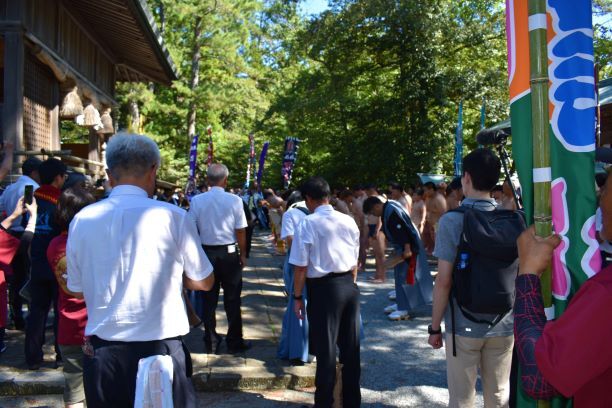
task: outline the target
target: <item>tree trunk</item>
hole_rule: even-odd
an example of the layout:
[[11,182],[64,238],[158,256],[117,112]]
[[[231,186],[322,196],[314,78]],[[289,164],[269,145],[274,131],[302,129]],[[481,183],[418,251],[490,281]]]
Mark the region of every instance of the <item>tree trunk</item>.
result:
[[140,133],[140,116],[138,102],[134,99],[130,99],[128,103],[129,119],[129,124],[128,122],[129,129],[128,129],[130,133]]
[[187,120],[188,122],[188,136],[189,140],[192,140],[196,132],[196,110],[197,106],[196,102],[195,91],[199,84],[199,73],[201,54],[202,18],[197,16],[194,27],[194,39],[192,53],[191,69],[190,88],[192,94],[190,100]]

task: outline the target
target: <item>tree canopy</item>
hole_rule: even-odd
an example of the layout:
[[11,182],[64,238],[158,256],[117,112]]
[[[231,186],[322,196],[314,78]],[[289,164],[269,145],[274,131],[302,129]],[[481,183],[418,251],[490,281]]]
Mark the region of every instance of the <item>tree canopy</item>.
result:
[[[475,147],[475,134],[480,128],[481,106],[486,105],[486,125],[492,125],[508,117],[505,5],[501,0],[329,0],[329,9],[314,17],[301,14],[299,0],[147,0],[180,75],[171,87],[124,83],[116,88],[121,108],[118,127],[141,131],[154,137],[161,147],[163,161],[160,177],[183,185],[187,177],[188,155],[191,135],[212,126],[216,160],[229,166],[232,186],[244,184],[249,150],[248,133],[254,133],[258,152],[265,141],[271,141],[263,184],[278,188],[284,137],[292,136],[302,139],[293,181],[320,174],[336,186],[367,182],[386,184],[392,180],[411,184],[418,172],[452,173],[453,141],[460,101],[464,107],[464,137],[467,148]],[[610,75],[611,32],[606,23],[596,27],[596,56],[602,78]],[[595,14],[610,15],[608,2],[595,2]],[[205,169],[205,140],[201,140],[199,148],[200,173]]]

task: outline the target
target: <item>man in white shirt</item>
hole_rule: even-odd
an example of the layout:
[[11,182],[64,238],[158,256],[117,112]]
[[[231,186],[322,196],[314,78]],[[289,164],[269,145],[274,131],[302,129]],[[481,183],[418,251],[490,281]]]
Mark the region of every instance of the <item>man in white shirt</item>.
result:
[[70,224],[67,247],[67,286],[69,290],[83,296],[87,305],[88,318],[85,334],[90,340],[84,347],[87,351],[83,379],[88,406],[130,407],[134,404],[136,381],[139,359],[155,355],[170,355],[173,361],[173,397],[175,406],[192,407],[196,405],[195,393],[190,379],[191,359],[180,337],[190,332],[186,309],[182,296],[183,286],[193,290],[209,290],[213,284],[212,266],[200,246],[195,225],[185,211],[170,204],[150,199],[155,191],[156,174],[160,163],[160,154],[156,143],[146,136],[118,134],[111,139],[107,147],[107,159],[108,171],[113,190],[108,198],[81,210]]
[[[9,301],[12,319],[17,330],[24,330],[25,326],[22,309],[23,303],[23,299],[19,293],[27,279],[29,273],[30,263],[29,251],[27,247],[22,247],[15,256],[11,265],[13,270],[13,274],[7,277],[9,288]],[[22,175],[12,184],[7,187],[0,197],[0,213],[5,213],[10,214],[14,209],[19,199],[24,196],[25,185],[33,185],[33,191],[39,188],[40,180],[38,170],[42,161],[35,157],[30,157],[22,163]],[[19,216],[11,225],[10,229],[12,233],[19,235],[23,233],[25,223],[23,217]]]
[[243,340],[241,309],[242,269],[247,264],[246,251],[246,232],[247,222],[241,197],[225,192],[229,171],[224,164],[211,164],[207,170],[208,183],[212,186],[208,192],[197,196],[192,199],[189,213],[195,221],[199,232],[201,245],[214,267],[215,283],[211,290],[198,294],[202,302],[197,301],[195,305],[204,304],[197,310],[204,323],[204,344],[207,354],[213,351],[213,336],[215,341],[214,353],[219,353],[221,337],[216,331],[216,310],[221,286],[223,288],[224,306],[228,322],[226,341],[229,353],[235,353],[245,351],[251,347],[251,343]]
[[360,365],[359,290],[356,283],[360,233],[354,220],[349,216],[336,211],[329,205],[330,189],[326,181],[318,176],[306,181],[301,190],[310,213],[300,224],[293,240],[289,262],[295,266],[294,289],[293,295],[295,312],[298,318],[304,319],[303,288],[306,283],[309,298],[308,311],[310,334],[310,344],[317,359],[315,402],[316,407],[333,407],[333,394],[336,370],[336,345],[339,349],[342,365],[342,406],[346,408],[360,407],[361,398],[359,382],[360,376]]

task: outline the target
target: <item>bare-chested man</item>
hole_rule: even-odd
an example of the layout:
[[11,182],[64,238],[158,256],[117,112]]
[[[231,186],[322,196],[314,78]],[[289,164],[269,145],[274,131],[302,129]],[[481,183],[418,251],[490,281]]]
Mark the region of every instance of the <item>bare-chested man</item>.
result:
[[428,182],[424,185],[425,199],[425,203],[427,211],[425,228],[423,240],[427,251],[430,256],[433,251],[435,242],[435,234],[437,230],[438,221],[447,210],[446,201],[443,195],[438,192],[434,182]]
[[423,189],[417,189],[413,195],[413,201],[412,208],[410,214],[412,221],[422,237],[426,216],[426,208],[424,198],[424,193]]
[[447,211],[454,209],[459,207],[461,202],[463,199],[463,194],[461,182],[461,176],[454,178],[448,186],[446,192],[446,199]]
[[[366,218],[368,233],[369,243],[372,247],[374,253],[376,269],[374,276],[368,279],[373,283],[384,283],[386,275],[386,270],[384,264],[384,258],[386,245],[384,233],[380,230],[382,225],[381,217],[369,214],[365,216]],[[368,185],[365,189],[366,195],[368,197],[376,196],[380,198],[380,194],[376,186],[372,185]],[[384,196],[382,199],[385,201]]]
[[410,213],[412,205],[412,199],[410,195],[406,194],[402,185],[398,183],[391,183],[390,186],[391,199],[397,201]]
[[360,243],[359,256],[358,260],[360,271],[365,270],[366,257],[366,253],[368,245],[368,230],[363,211],[363,203],[367,197],[362,186],[358,185],[353,188],[353,193],[351,209],[354,218],[360,231]]
[[278,254],[284,254],[285,250],[284,241],[280,239],[282,215],[283,215],[285,205],[285,201],[280,197],[276,195],[273,189],[267,189],[263,192],[265,204],[268,208],[268,213],[274,237],[275,247]]

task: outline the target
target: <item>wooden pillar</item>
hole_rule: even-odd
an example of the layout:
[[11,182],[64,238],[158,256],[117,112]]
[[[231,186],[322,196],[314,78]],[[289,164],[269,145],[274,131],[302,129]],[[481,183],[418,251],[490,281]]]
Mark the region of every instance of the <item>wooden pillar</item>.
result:
[[[89,127],[89,140],[88,159],[94,161],[100,161],[100,154],[99,156],[100,148],[100,137],[93,127]],[[88,164],[88,169],[90,174],[98,171],[97,167],[92,165]]]
[[5,43],[4,66],[4,102],[2,111],[3,117],[3,124],[2,135],[5,140],[14,142],[16,150],[24,150],[23,119],[24,79],[24,45],[22,33],[18,31],[4,33]]
[[7,141],[13,141],[15,145],[15,150],[24,150],[23,127],[23,100],[24,78],[24,50],[23,29],[20,22],[23,20],[25,2],[21,1],[10,1],[7,3],[6,16],[6,20],[17,23],[13,28],[4,32],[4,100],[2,112],[2,137]]

